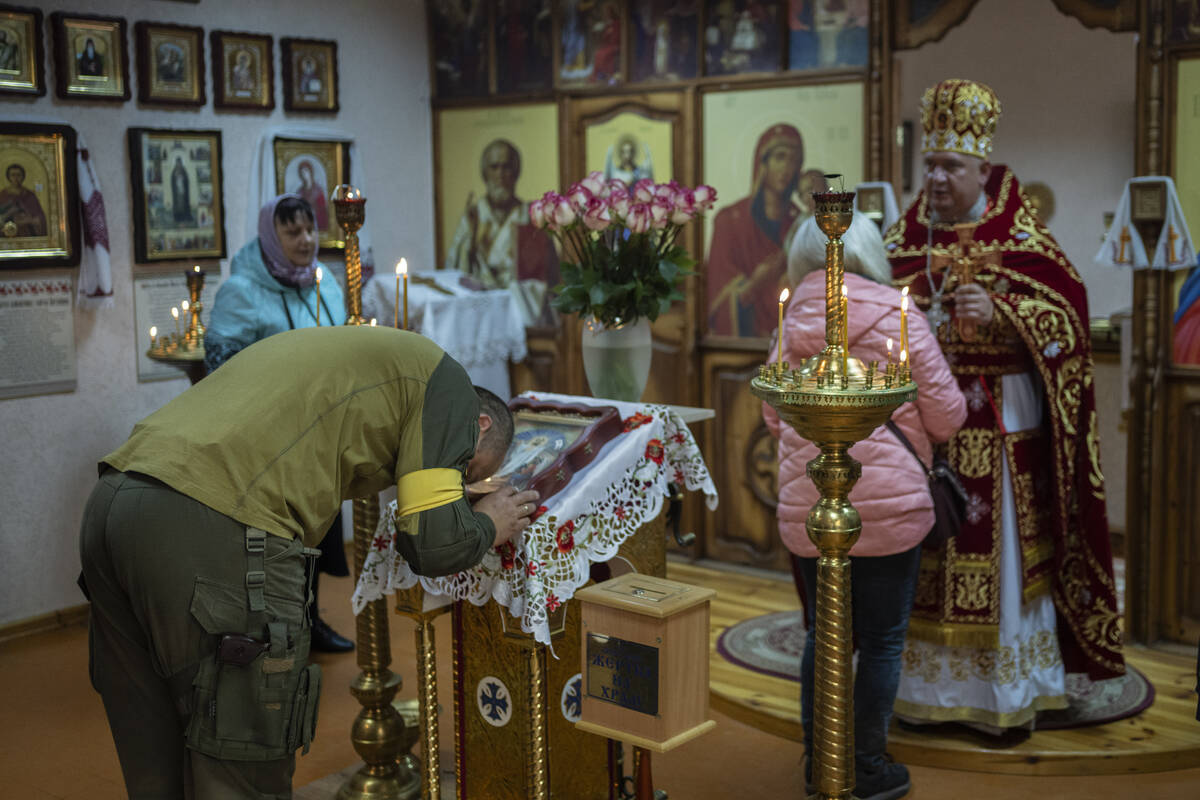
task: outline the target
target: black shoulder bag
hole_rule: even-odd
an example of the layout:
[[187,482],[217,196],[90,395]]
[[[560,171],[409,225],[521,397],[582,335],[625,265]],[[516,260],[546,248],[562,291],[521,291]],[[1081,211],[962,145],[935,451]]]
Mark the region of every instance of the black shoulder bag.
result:
[[935,523],[926,536],[925,543],[937,547],[958,535],[963,523],[967,499],[967,494],[953,468],[945,458],[935,455],[932,468],[926,468],[912,444],[894,421],[888,420],[885,424],[917,461],[927,478],[935,512]]

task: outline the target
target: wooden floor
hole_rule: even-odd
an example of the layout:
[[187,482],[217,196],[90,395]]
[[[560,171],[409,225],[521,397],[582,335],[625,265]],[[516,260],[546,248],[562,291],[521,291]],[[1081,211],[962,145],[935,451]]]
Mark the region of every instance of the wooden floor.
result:
[[[0,798],[31,800],[120,800],[128,798],[102,705],[87,679],[87,627],[77,624],[0,643]],[[655,785],[668,791],[672,800],[720,800],[748,796],[778,798],[801,797],[801,745],[742,723],[714,710],[710,716],[719,723],[713,733],[654,759]],[[1010,800],[1023,797],[1053,800],[1195,800],[1200,796],[1200,767],[1148,774],[1071,776],[1033,776],[957,771],[970,765],[954,764],[958,769],[909,765],[914,787],[907,800]],[[332,800],[360,758],[351,744],[350,729],[360,707],[347,690],[358,671],[354,654],[316,656],[324,671],[318,734],[310,753],[298,758],[294,780],[297,800]],[[727,573],[698,575],[694,568],[671,563],[668,573],[677,578],[724,588],[716,612],[729,621],[740,617],[729,610],[735,602],[769,611],[792,606],[789,583],[771,579],[731,580]],[[393,668],[404,677],[401,698],[415,698],[413,623],[402,616],[390,615]],[[349,599],[353,586],[349,578],[323,578],[321,584],[322,614],[336,631],[354,631]],[[439,647],[439,674],[443,686],[450,686],[449,647]],[[452,737],[443,737],[442,768],[453,768]],[[438,642],[449,642],[448,617],[436,620]],[[446,702],[441,717],[442,731],[452,730],[452,704]],[[443,800],[452,800],[452,773],[443,773]],[[756,678],[742,675],[748,686]]]
[[[1156,688],[1156,702],[1139,716],[1105,725],[1068,730],[1035,732],[1026,740],[1008,747],[997,747],[986,737],[956,725],[939,726],[932,732],[909,732],[893,727],[888,748],[897,759],[911,765],[1018,775],[1089,775],[1163,771],[1200,766],[1200,723],[1196,719],[1196,657],[1131,646],[1126,653],[1128,661],[1146,675]],[[716,652],[715,643],[722,630],[734,623],[763,614],[799,608],[791,579],[714,569],[672,562],[669,569],[670,578],[715,588],[719,593],[712,605],[710,638],[711,700],[714,709],[761,730],[796,741],[802,739],[799,718],[799,684],[757,673],[731,664]]]

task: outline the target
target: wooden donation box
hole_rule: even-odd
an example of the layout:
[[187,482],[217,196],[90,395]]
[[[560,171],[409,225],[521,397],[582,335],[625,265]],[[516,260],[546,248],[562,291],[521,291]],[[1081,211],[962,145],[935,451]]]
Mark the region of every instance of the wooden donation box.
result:
[[631,573],[581,589],[575,594],[582,604],[581,615],[583,676],[582,713],[577,728],[660,753],[678,746],[710,730],[717,723],[707,719],[709,688],[709,604],[716,591],[648,575]]

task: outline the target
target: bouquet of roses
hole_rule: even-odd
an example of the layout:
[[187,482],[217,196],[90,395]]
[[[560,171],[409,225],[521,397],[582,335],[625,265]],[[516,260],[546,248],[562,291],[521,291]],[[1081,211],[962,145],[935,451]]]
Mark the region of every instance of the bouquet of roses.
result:
[[710,209],[716,200],[716,190],[705,184],[692,189],[673,181],[658,185],[645,178],[628,187],[621,180],[605,180],[601,172],[593,172],[561,194],[551,191],[529,205],[531,222],[557,239],[563,256],[562,281],[551,304],[560,311],[594,317],[604,327],[616,327],[645,317],[652,321],[668,310],[672,302],[684,298],[679,288],[696,263],[676,241],[682,226]]

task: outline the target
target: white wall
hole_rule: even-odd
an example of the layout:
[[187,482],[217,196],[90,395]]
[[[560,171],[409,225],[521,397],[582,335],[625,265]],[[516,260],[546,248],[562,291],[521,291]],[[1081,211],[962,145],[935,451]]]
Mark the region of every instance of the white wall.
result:
[[[34,100],[0,98],[0,120],[29,115],[54,116],[66,121],[85,137],[98,168],[107,207],[116,307],[96,312],[75,311],[78,389],[72,393],[0,401],[0,597],[0,624],[79,604],[84,600],[73,583],[78,573],[77,536],[82,509],[96,478],[96,461],[124,441],[134,423],[188,387],[185,379],[138,384],[135,373],[130,190],[125,129],[134,126],[222,129],[226,231],[230,255],[244,243],[248,177],[252,149],[264,126],[293,121],[339,128],[355,135],[361,162],[369,168],[367,210],[377,264],[394,263],[402,253],[415,263],[433,264],[432,153],[424,5],[420,0],[239,0],[203,0],[198,4],[142,0],[39,0],[36,4],[48,15],[56,10],[122,16],[128,22],[131,59],[134,22],[142,20],[195,25],[205,28],[207,105],[182,111],[143,107],[134,99],[120,105],[57,100],[53,95],[53,68],[47,63],[48,95]],[[214,112],[208,31],[215,29],[267,33],[275,37],[276,108],[272,113]],[[336,115],[283,113],[278,39],[284,35],[337,40],[341,112]],[[137,69],[131,69],[132,95],[137,97]]]
[[1048,226],[1087,284],[1092,316],[1104,316],[1129,307],[1131,282],[1127,273],[1116,274],[1093,263],[1103,232],[1103,212],[1114,211],[1126,180],[1134,174],[1136,34],[1087,29],[1080,22],[1059,12],[1051,0],[981,0],[961,25],[951,30],[942,40],[896,54],[901,80],[899,118],[914,122],[914,193],[919,187],[922,170],[919,103],[924,90],[944,78],[970,78],[993,87],[1002,104],[992,161],[1009,165],[1023,183],[1042,181],[1054,192],[1057,209]]

